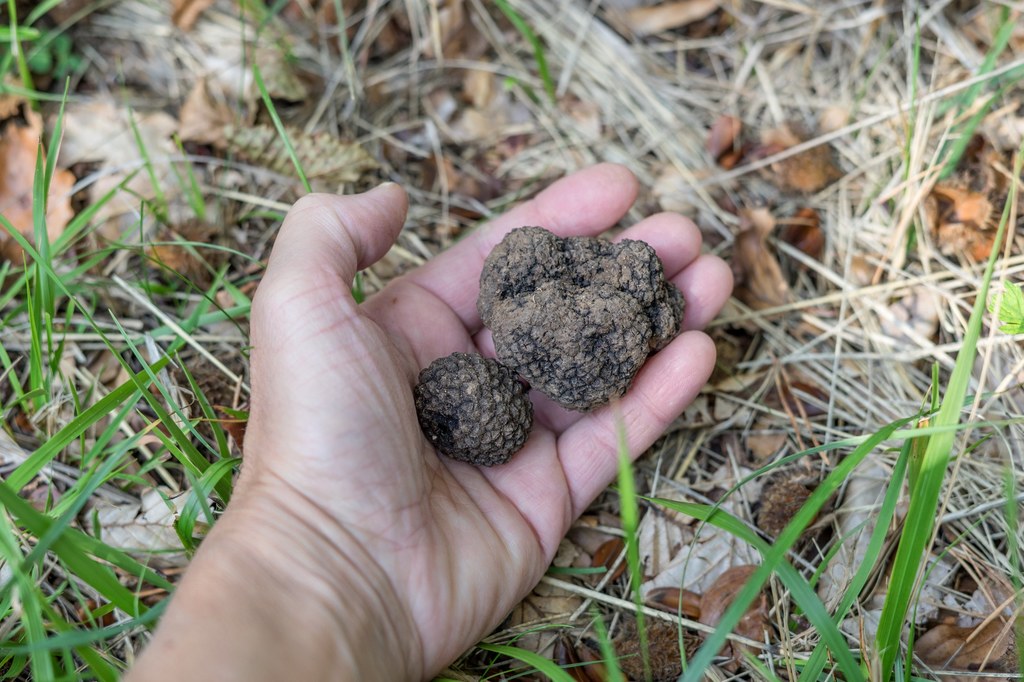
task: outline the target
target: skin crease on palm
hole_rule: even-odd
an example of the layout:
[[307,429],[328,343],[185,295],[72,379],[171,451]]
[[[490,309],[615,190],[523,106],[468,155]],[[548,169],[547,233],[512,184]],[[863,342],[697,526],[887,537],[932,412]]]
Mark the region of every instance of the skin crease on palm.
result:
[[639,456],[691,402],[711,373],[716,351],[701,329],[717,314],[732,289],[730,270],[720,259],[700,254],[700,233],[690,220],[674,214],[658,214],[640,221],[620,235],[651,243],[687,301],[683,334],[649,360],[621,401],[587,414],[570,413],[534,393],[535,426],[524,448],[507,465],[486,469],[438,456],[419,430],[411,390],[420,369],[455,350],[494,356],[491,339],[475,312],[479,273],[487,253],[510,228],[538,224],[562,235],[596,235],[620,221],[637,196],[637,180],[621,166],[602,164],[568,176],[357,305],[348,292],[353,275],[385,255],[404,223],[408,199],[399,187],[388,184],[358,197],[310,196],[298,201],[284,222],[252,308],[252,401],[243,468],[234,498],[196,556],[131,679],[283,679],[420,679],[432,676],[496,626],[541,577],[571,523],[616,475],[616,418],[621,415],[631,455]]

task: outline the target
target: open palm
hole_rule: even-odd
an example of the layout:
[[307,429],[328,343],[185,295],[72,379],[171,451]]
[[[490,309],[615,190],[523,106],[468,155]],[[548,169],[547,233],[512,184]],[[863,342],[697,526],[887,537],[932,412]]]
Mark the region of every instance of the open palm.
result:
[[[636,197],[636,180],[620,166],[603,165],[572,175],[474,233],[426,265],[396,280],[358,306],[348,290],[356,270],[370,266],[388,250],[405,220],[406,195],[393,184],[356,197],[310,196],[299,202],[285,221],[253,307],[252,350],[253,405],[239,496],[268,496],[297,543],[317,543],[323,562],[384,577],[397,602],[390,617],[406,620],[420,641],[410,643],[407,675],[417,678],[437,671],[497,624],[541,576],[571,522],[613,478],[616,470],[616,420],[620,415],[632,455],[638,455],[656,439],[706,382],[714,361],[714,346],[703,332],[687,331],[650,359],[623,400],[585,415],[569,412],[534,393],[536,424],[526,445],[509,463],[488,470],[438,456],[419,430],[411,392],[419,370],[437,358],[459,350],[493,356],[491,339],[475,311],[479,275],[485,256],[510,228],[539,224],[559,234],[597,234],[619,221]],[[729,269],[718,259],[699,255],[701,237],[693,224],[678,215],[662,214],[645,219],[621,235],[650,242],[687,299],[684,329],[697,330],[719,311],[731,288]],[[316,579],[330,581],[330,570]]]

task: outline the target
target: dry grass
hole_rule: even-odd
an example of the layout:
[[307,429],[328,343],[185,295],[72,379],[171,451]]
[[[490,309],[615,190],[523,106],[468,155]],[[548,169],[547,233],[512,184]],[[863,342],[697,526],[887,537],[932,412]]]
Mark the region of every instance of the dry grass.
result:
[[[631,36],[617,7],[636,4],[626,1],[509,0],[543,44],[558,98],[554,104],[545,95],[530,45],[484,0],[349,2],[347,52],[339,51],[337,25],[304,0],[287,3],[286,18],[268,16],[261,30],[231,2],[219,2],[187,33],[172,26],[164,2],[119,0],[92,5],[69,29],[85,65],[72,82],[71,109],[101,97],[142,117],[158,110],[180,118],[181,106],[200,79],[218,82],[215,96],[236,124],[267,123],[266,113],[246,82],[254,59],[278,93],[300,93],[293,101],[277,98],[280,115],[296,136],[318,132],[363,145],[380,168],[343,183],[314,179],[315,189],[354,192],[387,178],[408,188],[412,205],[406,229],[389,255],[366,274],[369,292],[448,246],[468,229],[568,172],[602,160],[626,164],[644,188],[626,223],[663,209],[683,211],[701,226],[708,250],[732,261],[743,210],[765,206],[778,221],[807,208],[819,216],[826,245],[816,258],[773,234],[767,256],[776,255],[789,288],[787,300],[755,308],[735,298],[709,329],[721,352],[713,383],[638,465],[640,492],[697,501],[717,498],[739,475],[818,444],[870,433],[931,401],[933,364],[944,377],[954,365],[982,269],[967,256],[945,254],[931,231],[927,203],[942,169],[942,152],[993,94],[992,79],[1019,76],[1024,60],[1022,21],[988,73],[978,73],[997,31],[1001,3],[848,1],[726,0],[708,19],[641,38]],[[240,295],[251,293],[282,213],[301,192],[296,178],[236,149],[191,142],[184,150],[150,150],[166,193],[172,236],[149,215],[110,216],[79,248],[78,256],[118,239],[122,247],[83,276],[82,285],[130,330],[150,332],[151,353],[175,337],[188,340],[190,364],[222,406],[245,407],[245,321],[221,322],[185,332],[174,327],[203,297],[144,258],[146,244],[183,236],[189,191],[166,171],[172,163],[191,162],[205,199],[214,242],[230,250],[210,262]],[[1002,424],[964,433],[946,482],[936,553],[943,553],[949,576],[934,589],[945,601],[929,620],[964,610],[975,586],[1013,580],[1001,505],[1008,470],[1017,492],[1024,488],[1020,417],[1024,355],[1017,340],[988,325],[971,385],[971,419]],[[553,653],[556,634],[519,637],[543,625],[565,626],[573,647],[592,635],[590,603],[597,603],[615,632],[633,607],[624,578],[611,579],[621,555],[603,580],[549,575],[494,639]],[[748,156],[730,171],[715,164],[705,148],[709,129],[723,115],[736,116],[750,138],[787,124],[807,132],[805,144]],[[747,641],[780,667],[812,650],[815,634],[802,631],[779,584],[764,597],[772,636]],[[116,386],[118,372],[95,332],[69,335],[65,377],[82,392]],[[1000,153],[1015,150],[1024,132],[1024,91],[1011,81],[977,130]],[[812,194],[779,190],[778,167],[804,150],[826,148],[840,171],[838,179]],[[587,564],[597,541],[616,537],[616,495],[600,498],[565,544],[560,566]],[[156,442],[139,443],[140,487],[101,487],[96,494],[136,500],[148,486],[163,485],[172,494],[188,487]],[[75,416],[67,395],[54,395],[42,410],[7,424],[18,446],[30,451]],[[854,513],[839,496],[808,534],[793,562],[813,572],[841,536],[842,516]],[[104,179],[146,166],[134,151],[126,157],[80,158],[76,190],[94,199]],[[815,486],[842,452],[810,456],[785,468],[785,476]],[[1024,236],[1015,233],[998,265],[997,279],[1020,280],[1024,264]],[[29,329],[16,315],[2,331],[4,348],[13,358],[29,352]],[[646,541],[654,552],[659,531],[683,543],[693,539],[693,523],[671,518]],[[484,659],[471,652],[447,673],[452,679],[479,679]],[[71,453],[51,467],[55,487],[67,489],[79,475]],[[132,631],[111,642],[118,656],[130,658],[146,636]],[[754,522],[761,500],[751,486],[733,511]],[[881,450],[873,456],[871,474],[884,480],[896,453]],[[877,587],[859,601],[857,614],[868,617],[879,608]],[[731,545],[720,550],[723,565],[746,563],[750,558]],[[708,590],[714,575],[686,574],[695,591]],[[119,427],[127,438],[146,426],[130,416]],[[172,373],[162,377],[173,390],[188,390],[188,382]],[[140,282],[169,282],[141,297]],[[222,289],[218,304],[239,302]],[[173,269],[195,266],[188,254]],[[24,456],[2,453],[6,466]],[[663,512],[648,508],[651,527]],[[652,608],[650,616],[680,620]]]

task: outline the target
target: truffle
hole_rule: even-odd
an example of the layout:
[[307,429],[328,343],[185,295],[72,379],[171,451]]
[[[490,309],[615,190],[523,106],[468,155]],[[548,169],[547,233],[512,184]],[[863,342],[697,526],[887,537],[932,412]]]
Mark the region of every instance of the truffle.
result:
[[521,227],[510,232],[488,255],[481,274],[478,308],[483,322],[492,330],[497,358],[521,374],[532,386],[567,408],[586,412],[624,394],[649,354],[666,346],[679,333],[685,304],[681,293],[665,276],[663,267],[653,248],[641,241],[626,240],[616,243],[593,237],[559,237],[540,227]]
[[455,353],[436,360],[420,372],[414,395],[419,423],[425,435],[438,451],[454,459],[489,466],[505,463],[526,442],[532,424],[533,410],[526,387],[511,369],[494,360],[468,353]]

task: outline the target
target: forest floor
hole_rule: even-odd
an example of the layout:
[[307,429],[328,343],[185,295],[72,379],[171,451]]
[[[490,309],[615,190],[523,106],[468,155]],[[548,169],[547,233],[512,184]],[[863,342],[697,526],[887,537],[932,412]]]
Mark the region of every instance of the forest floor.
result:
[[[645,656],[653,679],[675,680],[711,630],[725,629],[732,641],[693,676],[795,679],[813,666],[825,636],[806,600],[816,594],[867,677],[887,679],[891,673],[972,680],[971,672],[1020,673],[1013,623],[1021,623],[1024,463],[1021,384],[1024,246],[1014,205],[1016,158],[1024,136],[1024,25],[1019,4],[993,1],[795,0],[321,0],[69,0],[7,3],[1,25],[23,48],[6,55],[0,97],[0,313],[0,399],[4,408],[0,445],[0,672],[19,679],[112,679],[135,657],[237,472],[248,401],[248,309],[284,212],[306,191],[297,164],[314,191],[352,193],[394,180],[411,196],[407,224],[390,253],[361,276],[367,296],[563,175],[604,160],[626,165],[640,179],[640,198],[616,230],[659,211],[681,212],[699,225],[706,250],[731,263],[736,293],[708,330],[719,352],[710,384],[634,467],[642,517],[636,534],[623,531],[620,493],[609,488],[573,526],[545,578],[486,642],[512,646],[513,657],[474,647],[442,674],[444,679],[545,679],[536,666],[516,660],[514,651],[536,652],[576,680],[615,679],[614,665],[601,664],[603,628],[628,679],[643,679]],[[736,619],[722,614],[774,546],[798,577],[775,570]],[[929,521],[914,561],[899,556],[907,519]],[[699,521],[697,508],[729,513],[739,527]],[[908,586],[909,611],[886,603],[894,585]],[[896,663],[878,653],[885,640],[904,647]],[[628,570],[625,546],[637,541],[640,569]],[[644,603],[646,638],[637,636],[637,594]],[[37,246],[27,256],[13,231]],[[939,425],[916,439],[908,430]]]

